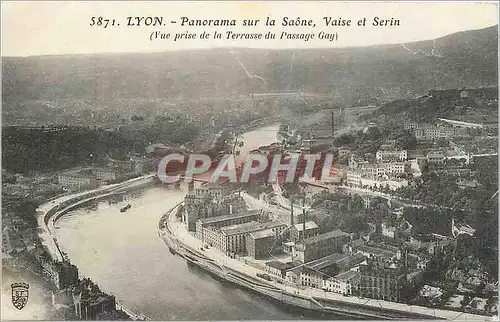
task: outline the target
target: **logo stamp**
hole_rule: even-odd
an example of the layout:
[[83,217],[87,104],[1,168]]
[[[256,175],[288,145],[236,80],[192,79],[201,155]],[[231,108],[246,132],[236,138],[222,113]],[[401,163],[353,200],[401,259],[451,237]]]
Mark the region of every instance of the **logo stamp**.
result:
[[12,302],[15,308],[19,309],[17,310],[22,310],[26,305],[28,301],[29,295],[29,284],[22,282],[24,283],[15,283],[11,284],[12,294]]

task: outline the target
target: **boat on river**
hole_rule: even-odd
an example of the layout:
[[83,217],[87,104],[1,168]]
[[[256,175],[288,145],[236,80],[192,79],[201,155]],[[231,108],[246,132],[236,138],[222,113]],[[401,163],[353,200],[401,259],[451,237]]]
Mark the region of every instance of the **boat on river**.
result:
[[121,211],[122,213],[130,209],[131,207],[130,203],[129,205],[128,203],[126,206],[120,209],[120,213]]

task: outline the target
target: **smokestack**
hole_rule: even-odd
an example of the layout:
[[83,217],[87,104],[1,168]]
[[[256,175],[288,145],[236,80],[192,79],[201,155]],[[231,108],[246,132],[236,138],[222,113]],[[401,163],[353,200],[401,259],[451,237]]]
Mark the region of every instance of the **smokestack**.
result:
[[334,113],[333,109],[331,113],[332,127],[332,137],[334,137]]
[[291,197],[290,201],[291,207],[291,213],[290,224],[292,228],[294,225],[293,209],[293,200]]
[[302,201],[303,217],[303,240],[305,239],[306,225],[306,219],[305,202],[305,198],[303,198]]

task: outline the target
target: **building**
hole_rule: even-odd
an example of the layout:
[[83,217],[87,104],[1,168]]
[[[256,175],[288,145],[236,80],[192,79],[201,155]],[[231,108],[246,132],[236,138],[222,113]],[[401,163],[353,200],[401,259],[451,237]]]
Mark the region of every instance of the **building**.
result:
[[409,123],[405,123],[404,128],[413,132],[417,140],[427,140],[448,139],[462,134],[461,130],[454,127],[446,125]]
[[471,169],[468,168],[452,167],[447,166],[444,168],[431,169],[433,170],[431,171],[437,174],[443,174],[452,176],[457,177],[463,177],[467,178],[471,176],[472,172]]
[[279,221],[265,221],[267,222],[262,222],[260,223],[260,227],[263,231],[265,229],[269,229],[274,232],[278,239],[282,239],[284,237],[283,234],[287,229],[287,225]]
[[408,157],[408,161],[409,160],[423,161],[427,159],[425,154],[424,151],[420,150],[408,150],[407,153]]
[[[262,254],[262,249],[269,240],[262,241],[258,241],[257,245],[250,240],[247,244],[247,239],[251,233],[255,233],[260,231],[269,230],[269,232],[274,234],[275,238],[286,228],[286,225],[278,222],[271,222],[261,223],[254,221],[247,222],[228,226],[219,227],[213,226],[207,226],[202,228],[202,241],[207,244],[214,247],[227,254],[247,254],[247,245],[253,246],[252,252]],[[269,255],[270,248],[266,251]],[[198,233],[198,226],[197,228],[197,235]]]
[[369,259],[372,263],[374,265],[378,267],[384,267],[388,265],[401,257],[401,252],[393,252],[388,250],[370,246],[366,245],[361,245],[363,246],[358,247],[358,251]]
[[445,162],[446,156],[444,152],[440,151],[429,151],[426,156],[428,164],[441,164]]
[[407,159],[407,152],[406,150],[386,149],[379,149],[376,154],[376,158],[377,162],[400,161],[406,161]]
[[329,277],[325,274],[320,271],[311,268],[307,266],[303,266],[300,272],[300,278],[299,276],[300,284],[300,285],[315,288],[322,289],[324,284],[323,281]]
[[[268,231],[278,237],[286,229],[286,225],[275,221],[260,223],[256,222],[252,222],[226,227],[220,228],[222,235],[222,244],[221,251],[235,254],[248,253],[246,246],[247,246],[247,238],[252,232],[256,233],[260,231]],[[270,249],[266,252],[269,254]]]
[[356,171],[347,171],[346,176],[346,183],[348,186],[361,187],[362,185],[362,180],[361,173],[360,173]]
[[383,222],[381,225],[381,232],[382,236],[390,238],[396,238],[396,234],[397,228],[387,223]]
[[89,169],[81,169],[79,170],[72,170],[59,174],[58,179],[59,184],[68,189],[73,190],[77,190],[92,189],[98,187],[98,179],[96,175]]
[[286,242],[284,242],[282,243],[283,249],[283,253],[291,255],[293,257],[295,253],[295,243],[290,241]]
[[430,261],[429,259],[422,259],[417,262],[416,268],[422,270],[426,270],[428,268]]
[[116,301],[115,297],[107,294],[95,288],[96,285],[92,283],[89,279],[83,279],[75,288],[72,293],[73,303],[77,319],[82,320],[98,320],[98,316],[103,314],[116,312]]
[[291,262],[285,263],[278,261],[268,261],[270,262],[266,262],[264,269],[267,273],[277,276],[281,278],[285,278],[286,276],[286,272],[292,268],[297,266],[297,263]]
[[196,223],[198,219],[228,215],[232,215],[234,213],[243,213],[248,209],[243,198],[237,194],[230,194],[221,196],[208,201],[196,198],[195,196],[194,187],[191,186],[192,181],[189,186],[188,192],[184,200],[183,222],[187,226],[189,231],[196,231]]
[[198,199],[203,199],[205,196],[210,195],[214,198],[217,198],[222,197],[223,193],[223,187],[215,183],[204,183],[195,189],[195,197]]
[[306,263],[325,256],[335,253],[340,253],[342,250],[344,245],[350,241],[350,235],[346,233],[339,230],[335,230],[330,232],[329,232],[305,239],[300,242],[297,246],[296,249],[298,256],[298,260],[304,263]]
[[259,226],[258,222],[253,221],[220,228],[212,226],[203,227],[203,237],[202,241],[206,244],[211,246],[225,253],[231,253],[235,254],[245,252],[246,250],[246,235],[251,232],[257,230]]
[[95,168],[91,169],[92,173],[96,176],[99,183],[113,182],[114,181],[119,180],[125,177],[126,172],[121,169],[117,168],[113,169],[107,168]]
[[261,231],[253,232],[248,235],[246,239],[246,250],[249,256],[256,259],[262,259],[270,257],[270,252],[273,252],[275,247],[277,243],[276,235],[272,229],[266,229]]
[[296,224],[292,227],[290,229],[290,236],[292,241],[296,242],[300,240],[315,236],[319,234],[320,230],[316,223],[313,221],[309,221],[305,223],[305,234],[304,231],[304,224],[302,223]]
[[367,297],[375,299],[380,299],[393,302],[399,302],[401,289],[405,280],[405,275],[401,273],[398,269],[390,268],[378,268],[375,266],[369,264],[360,266],[360,281],[359,292],[361,296]]
[[401,174],[405,172],[405,163],[401,162],[386,162],[388,163],[365,164],[361,166],[362,172],[366,175],[373,178],[385,175],[394,174]]
[[349,295],[356,294],[359,290],[360,282],[361,280],[359,272],[353,271],[350,270],[339,274],[332,278],[327,278],[329,279],[324,280],[323,289],[327,291],[343,294]]
[[346,178],[346,184],[349,186],[365,188],[379,188],[377,189],[387,188],[391,190],[397,190],[398,188],[407,187],[408,185],[408,180],[391,176],[391,177],[385,175],[378,177],[364,176],[361,171],[347,171]]
[[350,158],[348,163],[349,169],[353,170],[359,168],[364,164],[368,164],[369,162],[362,157],[358,156],[354,155],[356,154],[351,154]]
[[52,261],[47,261],[42,263],[43,270],[44,274],[50,278],[54,286],[59,290],[67,288],[78,283],[79,278],[78,275],[78,270],[76,266],[71,264],[67,262]]
[[219,244],[212,245],[225,253],[230,253],[237,254],[246,253],[246,238],[249,233],[262,229],[258,222],[250,222],[227,227],[220,228],[221,236],[220,240],[223,242]]
[[480,185],[480,183],[476,180],[464,180],[460,179],[456,181],[457,186],[462,189],[475,189],[479,187]]
[[304,266],[298,265],[286,271],[285,276],[286,281],[293,284],[300,284],[300,276]]
[[414,133],[417,140],[428,140],[449,139],[461,134],[456,128],[447,126],[428,126],[423,128],[414,130]]
[[202,218],[197,220],[196,225],[196,237],[201,240],[203,240],[203,228],[211,227],[218,228],[226,226],[230,226],[253,221],[258,221],[261,213],[261,211],[259,210],[250,211],[230,214],[221,216],[206,218]]
[[135,157],[135,156],[131,158],[131,171],[135,174],[140,174],[147,173],[148,169],[149,164],[150,166],[151,161],[148,159],[140,157]]

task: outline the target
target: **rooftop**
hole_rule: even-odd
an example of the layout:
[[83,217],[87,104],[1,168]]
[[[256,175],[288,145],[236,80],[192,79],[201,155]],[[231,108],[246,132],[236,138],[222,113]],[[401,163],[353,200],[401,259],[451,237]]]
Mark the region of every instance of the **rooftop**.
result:
[[366,259],[365,255],[364,255],[360,253],[356,253],[349,257],[349,263],[350,267],[352,267],[360,264],[364,262]]
[[266,262],[266,266],[267,266],[281,270],[285,270],[290,269],[296,266],[297,265],[292,262],[285,263],[278,261],[269,261],[271,262]]
[[325,278],[329,277],[328,275],[318,270],[311,268],[308,266],[303,266],[302,268],[302,272],[300,273],[306,274],[319,276]]
[[263,229],[270,229],[282,226],[286,226],[287,225],[279,221],[268,221],[270,222],[265,222],[260,224]]
[[197,189],[223,189],[221,185],[219,183],[215,182],[204,182],[203,184],[196,188]]
[[[306,229],[306,230],[319,228],[315,222],[313,221],[308,221],[305,223]],[[302,231],[303,229],[303,224],[301,223],[297,224],[294,225],[294,226],[298,231]]]
[[336,253],[329,255],[310,262],[307,265],[312,268],[320,270],[339,262],[346,258],[350,257],[349,256],[348,254],[343,254]]
[[359,275],[359,273],[358,272],[349,270],[349,271],[344,272],[339,274],[335,276],[335,279],[340,280],[347,281]]
[[342,236],[346,237],[350,237],[350,235],[346,233],[339,230],[335,230],[330,232],[329,232],[315,236],[306,239],[302,241],[303,244],[308,245],[316,243],[325,240],[338,237],[342,237]]
[[251,222],[239,224],[231,226],[226,227],[222,227],[221,230],[222,233],[227,236],[234,235],[249,233],[257,230],[261,230],[261,227],[259,223],[254,221],[251,221]]
[[257,231],[250,233],[250,235],[253,239],[257,239],[271,237],[275,236],[275,234],[271,229],[267,229],[265,230]]
[[397,255],[393,252],[386,250],[370,246],[364,245],[363,245],[358,248],[358,249],[360,252],[372,254],[379,256],[392,258],[393,257]]
[[243,218],[245,217],[254,216],[260,213],[260,210],[252,210],[254,211],[249,211],[241,212],[225,215],[214,217],[198,219],[200,220],[202,224],[209,224],[228,220],[233,219]]

